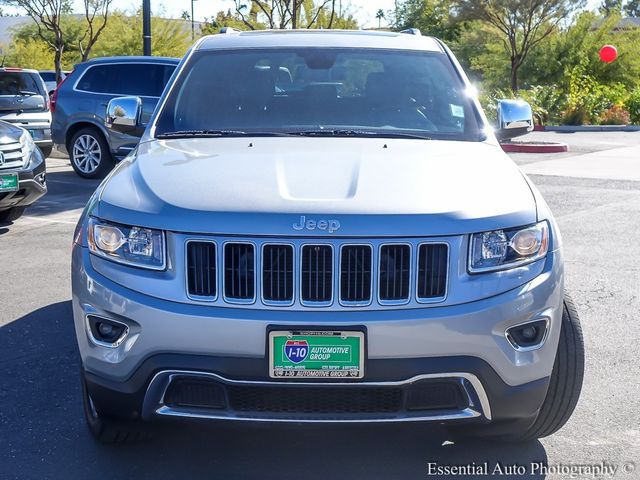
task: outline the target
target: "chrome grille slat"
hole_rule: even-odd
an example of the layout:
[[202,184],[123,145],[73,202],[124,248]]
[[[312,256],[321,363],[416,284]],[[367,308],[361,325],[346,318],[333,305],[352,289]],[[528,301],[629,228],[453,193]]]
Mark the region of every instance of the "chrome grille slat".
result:
[[193,297],[215,299],[217,295],[217,273],[216,246],[214,242],[198,241],[191,241],[187,243],[187,282],[188,294]]
[[225,276],[224,291],[225,299],[232,302],[236,301],[244,303],[251,302],[255,299],[255,250],[253,244],[245,243],[226,243],[224,246],[224,262]]
[[327,304],[331,303],[333,296],[333,251],[331,245],[305,245],[302,247],[301,270],[301,300],[306,303],[311,304]]
[[372,248],[368,245],[342,245],[341,250],[340,273],[340,302],[347,305],[364,304],[368,304],[371,299],[372,257]]
[[18,142],[13,142],[15,143],[10,143],[0,144],[0,151],[6,152],[13,151],[21,151],[22,147],[20,143]]
[[262,254],[262,298],[265,303],[280,304],[291,304],[293,300],[294,271],[293,252],[293,246],[289,245],[273,244],[264,244]]
[[448,264],[448,245],[434,243],[432,244],[421,244],[419,247],[418,257],[417,286],[417,297],[419,300],[424,299],[430,299],[444,297],[446,293],[447,272]]
[[379,272],[379,286],[378,290],[381,303],[394,303],[409,301],[410,289],[411,246],[404,244],[383,244],[380,249]]

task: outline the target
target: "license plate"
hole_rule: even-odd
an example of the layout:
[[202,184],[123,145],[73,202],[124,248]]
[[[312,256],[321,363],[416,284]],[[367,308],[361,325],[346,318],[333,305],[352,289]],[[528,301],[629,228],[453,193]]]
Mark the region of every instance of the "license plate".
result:
[[42,130],[37,130],[29,129],[28,131],[34,140],[40,140],[44,138],[44,136]]
[[315,331],[270,331],[269,336],[269,346],[270,378],[324,378],[328,379],[341,378],[359,379],[364,377],[364,331]]
[[17,191],[19,188],[18,174],[14,173],[10,173],[6,174],[0,174],[0,192],[8,192]]

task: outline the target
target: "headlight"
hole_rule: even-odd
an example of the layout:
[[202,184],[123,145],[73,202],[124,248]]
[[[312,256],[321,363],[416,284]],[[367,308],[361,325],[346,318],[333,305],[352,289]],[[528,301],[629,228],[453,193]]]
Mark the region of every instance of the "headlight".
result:
[[20,142],[23,158],[23,167],[27,167],[30,161],[32,155],[36,148],[36,146],[29,132],[25,130],[20,137],[19,142]]
[[549,245],[549,227],[547,221],[543,221],[534,225],[506,230],[498,230],[474,234],[472,235],[469,256],[469,272],[475,273],[508,269],[527,264],[544,257],[547,253]]
[[89,221],[87,238],[90,251],[99,256],[121,263],[148,269],[161,270],[165,268],[165,249],[164,232],[157,230],[132,226],[119,225],[103,222],[92,217]]

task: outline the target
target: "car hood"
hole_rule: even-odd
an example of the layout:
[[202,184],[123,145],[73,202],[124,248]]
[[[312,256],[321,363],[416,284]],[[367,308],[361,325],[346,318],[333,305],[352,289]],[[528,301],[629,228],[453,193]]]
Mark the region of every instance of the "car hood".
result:
[[[496,144],[488,143],[404,139],[338,138],[245,137],[231,138],[156,140],[140,144],[136,152],[121,163],[104,184],[94,215],[117,222],[183,232],[259,235],[331,235],[410,236],[458,234],[528,224],[536,221],[536,207],[533,195],[521,172]],[[339,229],[317,228],[322,220],[339,222]]]
[[13,125],[7,122],[0,120],[0,144],[17,142],[24,131],[22,128]]

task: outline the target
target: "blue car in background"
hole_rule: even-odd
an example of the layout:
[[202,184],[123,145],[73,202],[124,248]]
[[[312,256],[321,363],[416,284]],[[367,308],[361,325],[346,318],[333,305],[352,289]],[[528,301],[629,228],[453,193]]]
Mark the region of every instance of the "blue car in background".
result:
[[58,149],[68,152],[72,167],[79,176],[86,178],[101,178],[111,170],[116,161],[127,155],[136,145],[143,130],[135,131],[124,134],[108,131],[104,124],[107,103],[113,98],[130,95],[138,96],[142,100],[141,121],[148,121],[155,108],[159,98],[179,62],[178,58],[152,57],[109,57],[94,59],[77,65],[72,73],[66,77],[51,96],[51,109],[53,113],[52,138]]

